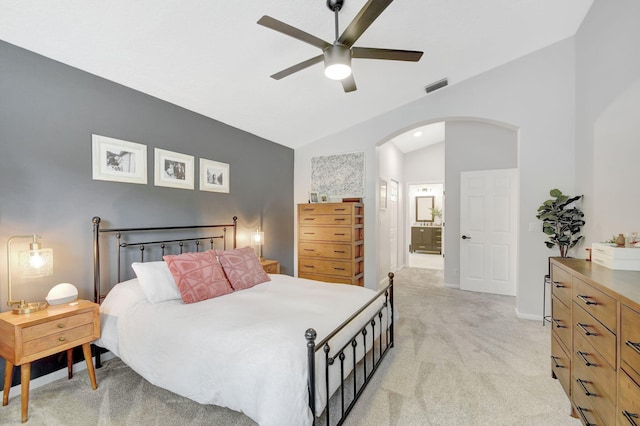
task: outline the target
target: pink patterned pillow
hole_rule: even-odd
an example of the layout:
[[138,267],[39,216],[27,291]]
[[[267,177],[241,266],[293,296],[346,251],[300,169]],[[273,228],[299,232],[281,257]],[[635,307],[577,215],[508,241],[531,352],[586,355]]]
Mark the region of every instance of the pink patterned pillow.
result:
[[230,283],[234,290],[240,290],[247,289],[261,283],[270,281],[253,249],[249,246],[240,249],[228,250],[216,250],[219,260]]
[[225,277],[224,272],[220,264],[216,258],[214,249],[199,253],[195,252],[178,255],[169,255],[162,257],[167,263],[170,271],[174,278],[181,295],[184,303],[194,303],[233,292],[233,290]]

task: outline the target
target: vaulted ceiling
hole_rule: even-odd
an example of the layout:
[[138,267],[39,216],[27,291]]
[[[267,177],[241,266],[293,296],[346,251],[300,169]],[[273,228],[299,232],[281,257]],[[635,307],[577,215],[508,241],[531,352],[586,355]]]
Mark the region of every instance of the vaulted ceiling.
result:
[[[323,0],[247,0],[235,1],[121,0],[99,1],[77,0],[0,0],[0,39],[18,46],[175,104],[286,146],[294,148],[332,134],[425,96],[424,86],[446,77],[452,85],[575,34],[594,0],[395,0],[356,42],[357,46],[425,51],[419,63],[353,59],[353,72],[359,90],[345,94],[341,85],[324,77],[320,63],[276,82],[270,75],[321,53],[317,48],[255,24],[261,16],[268,15],[330,42],[334,40],[334,18]],[[340,15],[340,30],[344,29],[364,5],[367,0],[346,0]]]

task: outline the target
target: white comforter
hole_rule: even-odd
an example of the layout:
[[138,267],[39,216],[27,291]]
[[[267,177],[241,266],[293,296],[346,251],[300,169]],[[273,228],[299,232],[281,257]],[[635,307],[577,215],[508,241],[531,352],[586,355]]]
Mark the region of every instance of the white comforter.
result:
[[[198,402],[223,406],[244,413],[263,426],[311,425],[312,417],[308,404],[305,329],[314,328],[318,334],[317,343],[375,295],[374,291],[355,286],[328,284],[281,275],[270,275],[272,281],[216,298],[188,305],[176,300],[154,304],[148,302],[135,279],[116,285],[101,306],[102,338],[95,343],[110,350],[138,373],[152,383]],[[316,411],[321,412],[326,403],[323,375],[324,354],[321,349],[316,356],[317,386]],[[366,310],[359,323],[335,338],[331,348],[355,333],[382,304],[383,300]],[[338,380],[332,380],[332,392],[338,384]],[[359,353],[362,346],[359,338]]]

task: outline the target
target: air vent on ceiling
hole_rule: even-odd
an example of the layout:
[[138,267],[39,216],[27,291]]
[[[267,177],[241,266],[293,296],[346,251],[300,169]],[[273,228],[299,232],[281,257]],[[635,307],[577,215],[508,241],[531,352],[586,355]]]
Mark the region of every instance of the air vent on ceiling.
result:
[[444,87],[448,85],[448,81],[446,77],[443,79],[435,82],[425,87],[425,90],[427,94]]

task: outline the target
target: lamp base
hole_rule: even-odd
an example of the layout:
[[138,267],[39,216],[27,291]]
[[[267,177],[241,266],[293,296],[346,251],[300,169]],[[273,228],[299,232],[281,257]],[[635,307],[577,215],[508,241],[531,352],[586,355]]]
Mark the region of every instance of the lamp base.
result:
[[18,302],[10,302],[9,305],[11,306],[13,314],[27,314],[39,311],[47,308],[49,303],[43,302],[26,302],[23,300]]

